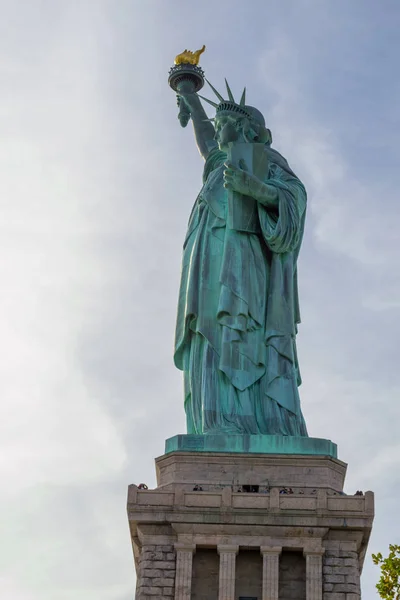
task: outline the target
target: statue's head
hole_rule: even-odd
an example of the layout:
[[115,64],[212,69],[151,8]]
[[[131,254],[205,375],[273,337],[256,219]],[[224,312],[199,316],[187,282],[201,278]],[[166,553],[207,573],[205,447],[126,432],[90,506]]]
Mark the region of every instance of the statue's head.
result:
[[235,102],[234,98],[227,81],[225,79],[229,99],[225,100],[219,92],[208,82],[220,101],[219,105],[201,96],[205,100],[216,108],[215,125],[215,138],[218,143],[221,150],[226,151],[230,142],[254,142],[263,143],[270,145],[272,141],[271,131],[265,127],[265,120],[261,112],[254,107],[245,104],[245,100],[246,90],[244,90],[239,104]]
[[215,130],[215,139],[218,143],[220,149],[224,151],[228,151],[228,144],[231,142],[242,142],[248,143],[255,142],[270,145],[272,141],[271,131],[265,127],[262,114],[256,109],[252,107],[246,106],[246,109],[251,109],[259,114],[261,118],[258,118],[258,115],[246,116],[240,116],[230,113],[223,113],[217,114],[214,120]]

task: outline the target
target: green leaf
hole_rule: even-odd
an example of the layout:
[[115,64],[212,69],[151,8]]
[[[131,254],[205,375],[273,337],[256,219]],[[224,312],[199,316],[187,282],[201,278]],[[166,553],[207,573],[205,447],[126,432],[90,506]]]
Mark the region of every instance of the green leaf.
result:
[[380,596],[384,600],[400,600],[400,545],[389,544],[389,554],[387,558],[383,558],[382,553],[373,554],[372,559],[375,564],[380,566],[381,576],[376,586],[376,588]]

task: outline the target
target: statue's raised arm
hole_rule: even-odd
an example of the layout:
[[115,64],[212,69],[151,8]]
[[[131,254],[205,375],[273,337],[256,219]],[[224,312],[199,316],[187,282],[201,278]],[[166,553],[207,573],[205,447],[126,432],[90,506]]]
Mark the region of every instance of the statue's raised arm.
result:
[[185,50],[175,58],[175,64],[171,69],[169,75],[169,84],[177,93],[177,98],[179,110],[178,118],[182,127],[186,127],[190,119],[192,120],[196,141],[200,154],[206,159],[209,153],[214,148],[218,146],[214,139],[215,131],[211,121],[208,118],[197,93],[204,86],[204,72],[198,65],[200,56],[205,50],[204,44],[203,47],[195,52]]
[[[206,159],[209,153],[212,149],[217,147],[217,143],[214,138],[215,136],[215,130],[213,124],[209,119],[202,105],[199,97],[197,93],[187,93],[183,90],[177,95],[178,107],[186,106],[186,114],[188,114],[186,124],[190,118],[192,120],[197,146],[201,155]],[[181,125],[185,126],[182,121],[181,119]]]

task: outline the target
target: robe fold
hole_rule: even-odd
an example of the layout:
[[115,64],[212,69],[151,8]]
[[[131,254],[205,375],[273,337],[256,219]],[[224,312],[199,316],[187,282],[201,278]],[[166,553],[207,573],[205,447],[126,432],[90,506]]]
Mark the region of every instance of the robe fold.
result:
[[306,209],[306,192],[302,184],[279,153],[266,147],[269,158],[269,172],[265,181],[277,189],[279,200],[278,211],[272,211],[258,202],[259,234],[236,231],[226,226],[228,196],[223,184],[225,154],[217,149],[211,152],[205,163],[202,188],[193,207],[184,244],[177,320],[174,358],[176,366],[184,372],[185,407],[188,433],[230,433],[308,435],[301,410],[298,389],[301,382],[296,350],[297,325],[300,320],[297,281],[297,260],[303,234]]

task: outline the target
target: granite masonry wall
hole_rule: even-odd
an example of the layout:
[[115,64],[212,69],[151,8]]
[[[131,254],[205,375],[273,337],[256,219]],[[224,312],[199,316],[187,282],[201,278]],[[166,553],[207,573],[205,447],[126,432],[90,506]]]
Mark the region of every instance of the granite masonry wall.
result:
[[361,596],[360,585],[360,576],[358,555],[356,551],[356,545],[352,542],[329,542],[325,550],[325,554],[323,558],[323,600],[360,600]]
[[138,568],[139,570],[137,580],[138,584],[136,592],[136,596],[137,600],[154,600],[155,598],[173,598],[175,593],[176,554],[173,545],[149,545],[143,547],[138,560]]

